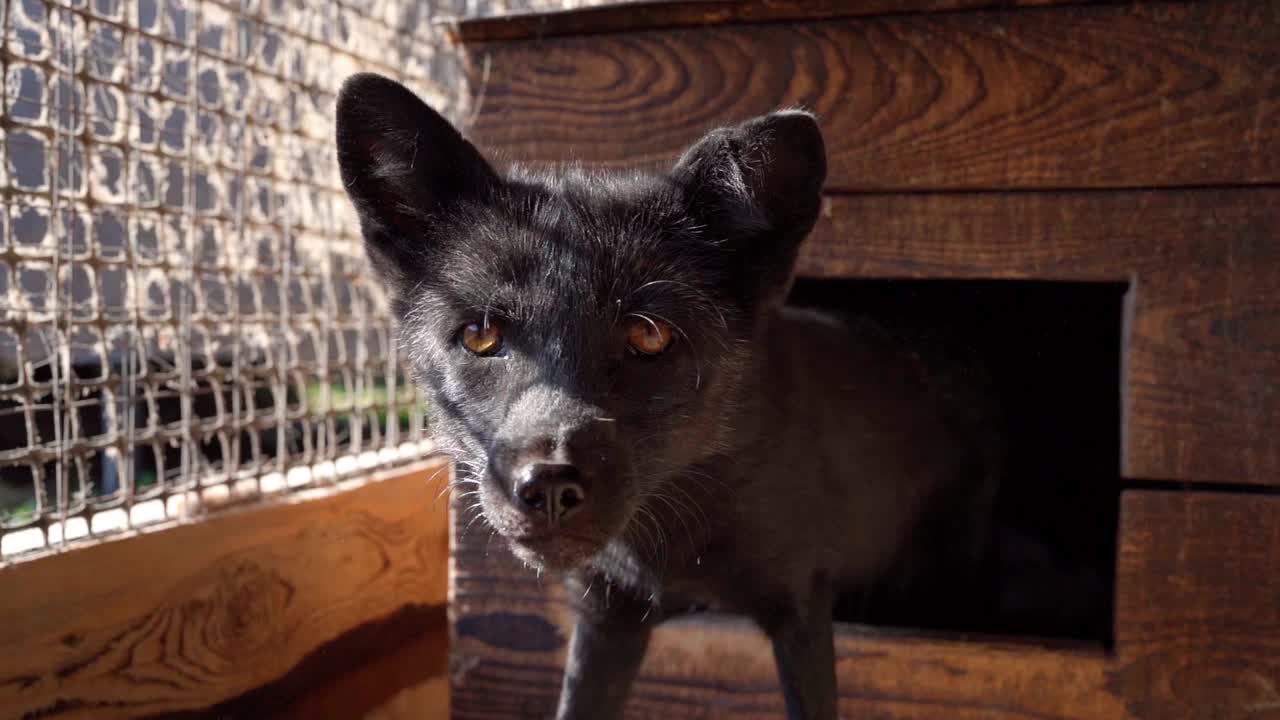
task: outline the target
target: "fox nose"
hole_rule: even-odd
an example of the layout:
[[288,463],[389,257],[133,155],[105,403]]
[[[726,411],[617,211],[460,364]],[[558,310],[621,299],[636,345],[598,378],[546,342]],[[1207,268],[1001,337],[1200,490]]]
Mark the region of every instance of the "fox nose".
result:
[[576,466],[567,464],[531,463],[520,471],[514,489],[515,499],[519,507],[528,513],[544,515],[550,525],[555,526],[583,505],[587,498],[586,485]]

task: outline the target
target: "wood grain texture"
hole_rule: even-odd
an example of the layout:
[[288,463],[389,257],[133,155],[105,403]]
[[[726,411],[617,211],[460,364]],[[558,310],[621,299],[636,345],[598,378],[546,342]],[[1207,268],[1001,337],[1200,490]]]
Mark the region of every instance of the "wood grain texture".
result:
[[858,195],[830,197],[813,236],[806,243],[798,270],[803,275],[832,277],[981,278],[1130,281],[1127,351],[1124,367],[1122,472],[1129,477],[1280,485],[1280,189],[1253,188],[1169,191]]
[[1109,683],[1136,717],[1196,720],[1280,717],[1280,495],[1261,496],[1132,491],[1123,495],[1117,585],[1117,661]]
[[770,22],[980,9],[1043,6],[1057,4],[1080,4],[1116,1],[1112,0],[677,0],[660,0],[656,2],[625,2],[555,11],[511,14],[460,20],[452,19],[441,22],[456,40],[467,43],[537,39],[562,36],[728,24]]
[[[845,626],[837,638],[841,714],[848,717],[905,718],[1064,718],[1081,720],[1275,717],[1277,678],[1280,547],[1280,497],[1129,491],[1125,503],[1116,654],[971,638],[949,638]],[[454,621],[452,708],[454,718],[494,720],[547,717],[554,706],[571,621],[563,591],[553,578],[538,580],[481,531],[456,539],[451,587]],[[632,719],[782,717],[782,704],[769,647],[762,634],[742,621],[705,618],[666,624],[657,631],[626,713]]]
[[[837,642],[842,714],[849,717],[918,718],[1073,718],[1093,720],[1125,717],[1122,704],[1106,692],[1103,651],[1053,650],[1032,645],[936,638],[851,627],[842,628]],[[475,532],[456,541],[451,600],[454,624],[452,710],[454,719],[548,718],[555,705],[571,619],[562,588],[554,577],[539,580],[513,560],[500,544]],[[664,624],[657,630],[628,707],[626,718],[662,720],[673,718],[780,718],[784,712],[769,644],[760,632],[742,620],[710,616]]]
[[325,497],[228,513],[202,522],[110,542],[9,567],[0,572],[0,648],[0,718],[128,718],[206,708],[279,679],[315,649],[356,628],[408,606],[440,605],[446,598],[447,525],[443,502],[433,505],[427,480],[441,465]]
[[1146,187],[1280,182],[1280,0],[1210,0],[1205,1],[1049,7],[1011,11],[936,13],[804,22],[683,29],[469,46],[471,80],[478,98],[472,136],[496,156],[537,164],[574,159],[609,165],[665,164],[707,128],[796,103],[817,111],[828,142],[829,190],[885,190]]
[[[447,608],[443,605],[413,605],[403,606],[389,615],[370,620],[312,649],[284,675],[213,705],[189,710],[169,710],[137,717],[141,720],[229,720],[265,718],[280,720],[347,720],[377,713],[409,689],[436,681],[447,676],[448,640]],[[447,717],[447,705],[417,706],[417,717],[423,720],[442,720]]]

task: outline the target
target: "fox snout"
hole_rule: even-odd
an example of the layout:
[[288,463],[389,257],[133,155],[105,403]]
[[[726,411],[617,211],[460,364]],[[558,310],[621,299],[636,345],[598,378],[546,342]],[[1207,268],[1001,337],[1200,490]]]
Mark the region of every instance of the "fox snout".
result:
[[556,463],[531,463],[522,467],[516,475],[513,485],[514,502],[524,512],[554,528],[587,503],[589,485],[576,465]]
[[527,449],[521,451],[508,448],[495,450],[490,467],[490,475],[501,488],[503,497],[531,528],[550,530],[557,528],[588,509],[595,481],[604,468],[585,457],[566,449],[558,441],[539,439],[530,444],[534,447],[555,447],[548,453]]
[[616,424],[607,418],[599,407],[551,388],[535,388],[525,393],[511,406],[505,423],[496,436],[490,456],[489,473],[508,507],[519,515],[521,531],[534,534],[553,534],[561,530],[581,532],[597,513],[598,495],[608,495],[617,490],[619,455],[616,445]]

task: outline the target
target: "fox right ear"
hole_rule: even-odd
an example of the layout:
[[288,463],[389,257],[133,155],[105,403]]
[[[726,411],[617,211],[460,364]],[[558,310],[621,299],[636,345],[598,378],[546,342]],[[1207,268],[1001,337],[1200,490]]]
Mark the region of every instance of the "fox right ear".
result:
[[818,219],[827,167],[823,136],[814,115],[799,110],[782,110],[710,132],[686,151],[672,171],[672,176],[687,189],[693,206],[720,229],[736,252],[738,266],[755,294],[769,302],[779,302],[785,297],[800,244]]
[[337,155],[343,184],[358,214],[366,246],[376,270],[388,281],[400,281],[411,275],[417,260],[429,246],[431,218],[463,200],[482,200],[501,182],[481,154],[445,119],[399,82],[367,72],[350,77],[337,96],[336,125]]

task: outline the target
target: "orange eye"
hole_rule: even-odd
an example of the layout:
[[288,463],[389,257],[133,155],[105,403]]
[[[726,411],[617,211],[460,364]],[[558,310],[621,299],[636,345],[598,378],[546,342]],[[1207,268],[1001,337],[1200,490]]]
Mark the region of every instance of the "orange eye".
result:
[[674,338],[672,328],[668,323],[643,317],[636,317],[627,329],[629,346],[634,352],[644,355],[657,355],[668,349]]
[[472,322],[464,326],[462,330],[461,340],[464,347],[474,354],[482,356],[491,355],[501,349],[502,341],[501,334],[496,326]]

